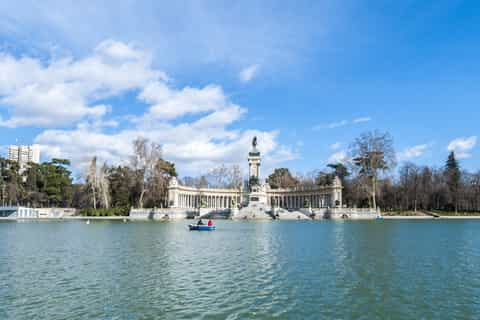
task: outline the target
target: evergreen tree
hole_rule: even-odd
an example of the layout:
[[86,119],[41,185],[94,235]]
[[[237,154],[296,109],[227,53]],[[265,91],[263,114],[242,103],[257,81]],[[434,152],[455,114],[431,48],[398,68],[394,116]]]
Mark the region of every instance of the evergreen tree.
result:
[[111,203],[112,207],[122,208],[121,207],[127,208],[134,203],[136,196],[133,195],[133,191],[132,189],[135,184],[134,177],[134,172],[130,168],[122,166],[116,167],[110,167],[108,177],[110,188]]
[[458,212],[458,204],[459,192],[461,177],[461,172],[459,163],[456,158],[453,150],[449,155],[446,162],[444,174],[445,176],[446,182],[449,192],[449,197],[455,209],[455,212]]
[[285,168],[278,168],[274,170],[274,171],[267,179],[267,183],[269,184],[272,189],[287,188],[292,188],[298,185],[298,180],[290,173],[289,169]]
[[348,169],[344,164],[340,163],[336,163],[332,164],[328,164],[327,167],[331,168],[333,171],[333,173],[334,175],[339,177],[342,182],[342,184],[349,175],[350,177],[350,173]]

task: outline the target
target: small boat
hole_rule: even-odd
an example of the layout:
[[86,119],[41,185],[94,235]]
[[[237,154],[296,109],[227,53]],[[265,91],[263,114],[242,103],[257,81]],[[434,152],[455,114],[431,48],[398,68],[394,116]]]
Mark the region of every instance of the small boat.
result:
[[200,225],[190,224],[189,226],[189,230],[192,231],[212,231],[216,230],[216,226]]

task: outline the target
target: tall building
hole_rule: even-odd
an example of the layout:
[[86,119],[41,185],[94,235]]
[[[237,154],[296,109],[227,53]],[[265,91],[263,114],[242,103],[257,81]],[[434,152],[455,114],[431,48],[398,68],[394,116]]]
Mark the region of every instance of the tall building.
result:
[[40,146],[35,144],[30,146],[24,146],[10,145],[8,149],[8,159],[19,163],[20,168],[24,168],[30,162],[39,164],[40,160]]

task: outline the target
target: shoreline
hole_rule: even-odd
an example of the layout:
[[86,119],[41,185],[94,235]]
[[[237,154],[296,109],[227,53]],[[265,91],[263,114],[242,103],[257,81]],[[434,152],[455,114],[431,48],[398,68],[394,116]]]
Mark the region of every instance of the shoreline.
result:
[[[124,216],[105,216],[101,217],[97,216],[68,216],[70,217],[52,218],[28,218],[6,217],[0,217],[0,221],[81,221],[85,220],[112,221],[140,221],[138,222],[151,221],[159,222],[163,221],[167,222],[176,221],[185,221],[196,220],[194,219],[187,219],[183,218],[179,219],[148,219],[136,217]],[[480,215],[464,216],[442,216],[438,217],[428,216],[405,216],[399,215],[397,216],[382,216],[382,219],[331,219],[312,219],[312,221],[351,221],[384,220],[480,220]],[[298,221],[295,219],[281,219],[278,221]],[[211,219],[214,220],[231,220],[229,219]],[[246,219],[249,221],[257,221],[254,219]]]

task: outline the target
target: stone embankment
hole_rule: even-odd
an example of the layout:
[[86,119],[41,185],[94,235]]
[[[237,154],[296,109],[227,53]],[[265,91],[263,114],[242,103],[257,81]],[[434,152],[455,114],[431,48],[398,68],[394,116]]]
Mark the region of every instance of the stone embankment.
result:
[[190,216],[194,216],[195,212],[188,211],[184,209],[164,208],[142,209],[137,209],[131,208],[129,217],[135,219],[161,220],[181,219],[185,219]]

